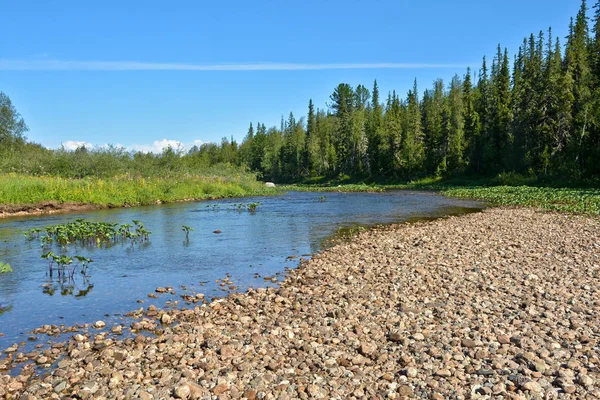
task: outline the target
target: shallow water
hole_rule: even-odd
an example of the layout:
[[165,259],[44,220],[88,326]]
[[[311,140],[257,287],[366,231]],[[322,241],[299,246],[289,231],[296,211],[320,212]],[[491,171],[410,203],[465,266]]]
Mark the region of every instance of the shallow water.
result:
[[[227,293],[214,281],[230,274],[230,280],[242,291],[250,287],[267,287],[264,277],[284,274],[285,267],[295,268],[300,258],[323,248],[327,240],[340,233],[359,226],[368,226],[465,213],[484,208],[482,203],[448,198],[425,192],[392,191],[384,193],[327,193],[291,192],[277,196],[176,204],[47,216],[0,219],[0,261],[8,262],[15,272],[0,275],[0,334],[0,349],[27,339],[27,332],[44,324],[67,325],[92,322],[101,319],[109,324],[121,318],[122,314],[140,307],[138,300],[142,300],[144,308],[153,303],[162,308],[167,300],[181,300],[179,296],[187,292],[180,286],[185,285],[188,292],[204,293],[207,298],[222,296]],[[81,275],[77,277],[74,285],[62,285],[47,276],[47,262],[39,257],[43,252],[39,240],[27,241],[23,235],[24,230],[73,221],[79,217],[94,221],[129,223],[134,219],[141,220],[152,233],[148,245],[118,244],[110,248],[69,247],[67,254],[87,256],[94,260],[89,269],[90,280],[86,283]],[[159,286],[172,286],[177,295],[163,294],[157,299],[147,298]],[[234,204],[260,202],[256,212],[236,211]],[[186,225],[194,228],[187,241],[181,226]]]

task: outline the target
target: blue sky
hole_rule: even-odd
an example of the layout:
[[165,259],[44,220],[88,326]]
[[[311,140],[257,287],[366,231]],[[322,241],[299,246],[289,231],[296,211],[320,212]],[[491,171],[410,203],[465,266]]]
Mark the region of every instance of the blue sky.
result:
[[483,56],[493,57],[498,42],[514,55],[524,36],[552,27],[554,36],[566,37],[570,17],[577,15],[580,0],[510,0],[491,2],[478,0],[392,1],[194,1],[23,1],[3,3],[2,27],[5,35],[0,44],[0,89],[9,96],[30,127],[29,139],[52,148],[78,141],[96,145],[117,144],[132,149],[153,150],[172,140],[188,144],[220,140],[224,135],[242,141],[251,120],[274,126],[291,111],[298,117],[305,115],[309,98],[322,109],[337,83],[362,84],[370,88],[376,78],[383,94],[394,89],[404,96],[416,76],[422,91],[438,77],[448,81],[455,73],[464,74],[467,65],[478,70]]

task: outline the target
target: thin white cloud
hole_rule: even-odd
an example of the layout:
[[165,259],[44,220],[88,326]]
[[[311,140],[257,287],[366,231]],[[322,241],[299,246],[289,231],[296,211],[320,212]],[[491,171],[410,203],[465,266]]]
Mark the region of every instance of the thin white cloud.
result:
[[130,147],[132,150],[142,152],[149,153],[147,152],[156,153],[161,153],[162,151],[170,146],[174,149],[183,149],[184,147],[183,143],[175,140],[163,139],[159,141],[155,141],[151,144],[135,144]]
[[466,68],[469,64],[439,63],[233,63],[211,64],[166,63],[124,61],[86,61],[64,60],[18,60],[0,59],[0,70],[10,71],[8,70],[23,71],[29,70],[56,71],[180,71],[287,71],[320,70],[369,69],[432,69],[455,68]]
[[62,147],[67,150],[73,151],[81,147],[86,147],[87,149],[91,149],[94,147],[91,143],[83,141],[75,141],[69,140],[62,143]]
[[[130,146],[126,146],[119,144],[114,144],[113,148],[123,148],[129,151],[160,154],[164,150],[170,146],[174,149],[179,149],[186,151],[195,146],[200,146],[205,142],[201,140],[194,140],[189,143],[184,143],[176,140],[166,139],[167,138],[153,142],[150,144],[134,144]],[[71,151],[75,150],[80,147],[84,146],[89,149],[105,149],[109,147],[108,143],[96,146],[89,142],[68,140],[62,143],[61,146],[65,149]]]

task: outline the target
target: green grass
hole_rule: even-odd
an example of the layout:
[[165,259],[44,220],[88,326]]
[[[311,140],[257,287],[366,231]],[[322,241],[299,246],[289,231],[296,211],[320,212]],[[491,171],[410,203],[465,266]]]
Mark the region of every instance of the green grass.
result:
[[0,174],[0,205],[14,205],[37,204],[52,201],[60,203],[74,203],[116,207],[154,204],[158,202],[164,203],[187,200],[194,200],[274,194],[276,190],[265,187],[264,183],[258,182],[251,173],[226,171],[225,175],[190,175],[144,178],[125,175],[104,179],[94,178],[74,179],[54,177],[37,177],[18,174]]
[[339,185],[335,183],[305,184],[283,186],[279,189],[286,190],[313,191],[319,192],[332,191],[348,192],[357,191],[367,191],[376,192],[395,189],[420,190],[434,190],[446,196],[459,198],[483,200],[494,206],[520,206],[533,207],[566,212],[572,212],[593,215],[600,215],[600,190],[597,182],[581,182],[577,185],[589,187],[558,187],[565,182],[550,181],[546,182],[538,180],[534,177],[523,176],[515,174],[501,174],[494,177],[456,177],[452,179],[432,178],[426,178],[407,183],[383,184],[372,184],[356,183]]
[[387,189],[400,188],[400,185],[373,185],[361,183],[356,184],[343,184],[339,185],[335,184],[298,184],[277,186],[277,189],[281,191],[294,191],[317,192],[381,192],[387,190]]
[[496,186],[492,187],[465,187],[445,188],[440,192],[447,196],[461,198],[478,199],[486,201],[493,205],[508,205],[534,207],[567,212],[572,212],[595,215],[600,215],[600,189],[551,188],[547,187],[513,186]]

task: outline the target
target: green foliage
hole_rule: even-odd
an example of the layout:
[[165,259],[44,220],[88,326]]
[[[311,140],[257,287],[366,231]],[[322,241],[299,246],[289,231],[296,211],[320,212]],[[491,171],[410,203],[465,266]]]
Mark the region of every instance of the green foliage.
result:
[[[119,225],[118,223],[96,222],[85,221],[84,219],[78,219],[73,222],[62,224],[48,226],[43,229],[45,236],[41,236],[42,229],[38,228],[34,228],[24,232],[25,237],[30,240],[40,238],[42,243],[42,247],[47,247],[47,245],[54,242],[62,246],[66,246],[70,244],[78,244],[82,246],[94,246],[99,247],[103,245],[111,245],[120,242],[122,243],[128,241],[132,243],[139,241],[143,242],[149,240],[150,231],[146,230],[140,221],[134,220],[134,225],[128,224]],[[50,252],[41,256],[44,258],[54,257],[54,253]],[[79,262],[89,262],[86,258]]]
[[[88,265],[94,261],[86,257],[76,255],[72,257],[65,255],[57,255],[52,252],[48,252],[41,255],[41,258],[48,260],[48,271],[51,278],[54,271],[53,265],[56,264],[56,268],[59,278],[73,280],[76,270],[81,266],[81,273],[86,277]],[[69,271],[68,267],[71,265],[73,265]],[[74,259],[78,261],[74,265]]]
[[17,174],[0,174],[0,204],[33,204],[51,201],[63,203],[80,203],[107,206],[125,206],[144,205],[193,199],[197,200],[276,193],[274,189],[267,188],[261,183],[257,182],[253,174],[239,172],[235,174],[194,176],[186,175],[170,178],[154,177],[150,178],[134,177],[125,175],[102,179],[92,178],[74,179],[55,177],[36,177]]
[[[429,175],[447,178],[467,173],[492,176],[502,173],[524,174],[557,179],[592,179],[600,176],[600,1],[596,5],[590,30],[586,2],[582,1],[578,15],[572,20],[564,50],[551,30],[527,37],[517,51],[511,71],[508,50],[499,45],[490,66],[484,56],[476,83],[469,68],[463,78],[455,76],[447,86],[438,78],[420,99],[416,78],[412,89],[404,96],[391,91],[384,102],[375,80],[372,93],[364,86],[341,83],[335,87],[326,108],[320,110],[309,100],[307,118],[282,117],[280,126],[268,128],[263,123],[251,124],[244,140],[239,146],[233,138],[197,146],[185,153],[180,149],[167,148],[162,154],[130,153],[121,148],[50,150],[23,140],[27,127],[6,95],[0,94],[0,171],[17,174],[0,178],[0,203],[34,203],[50,200],[84,202],[106,205],[130,205],[179,200],[237,196],[269,193],[255,178],[281,182],[296,182],[321,176],[330,179],[343,175],[382,182],[419,179]],[[68,184],[44,180],[73,179]]]
[[194,230],[193,228],[185,225],[184,226],[183,224],[182,229],[185,233],[186,237],[187,240],[189,237],[189,233]]
[[252,203],[248,203],[247,205],[247,209],[252,213],[254,213],[259,205],[262,203],[258,202],[254,202]]
[[7,263],[0,262],[0,274],[4,273],[8,273],[13,271],[13,270],[9,264]]
[[496,186],[491,187],[454,188],[442,190],[442,193],[450,197],[468,198],[484,200],[494,205],[509,205],[539,207],[552,210],[582,213],[596,215],[600,215],[600,189],[581,189],[559,188],[536,187],[522,186]]
[[11,149],[16,145],[22,144],[25,138],[24,134],[29,130],[23,119],[13,105],[9,97],[4,93],[0,91],[0,148],[7,149]]

